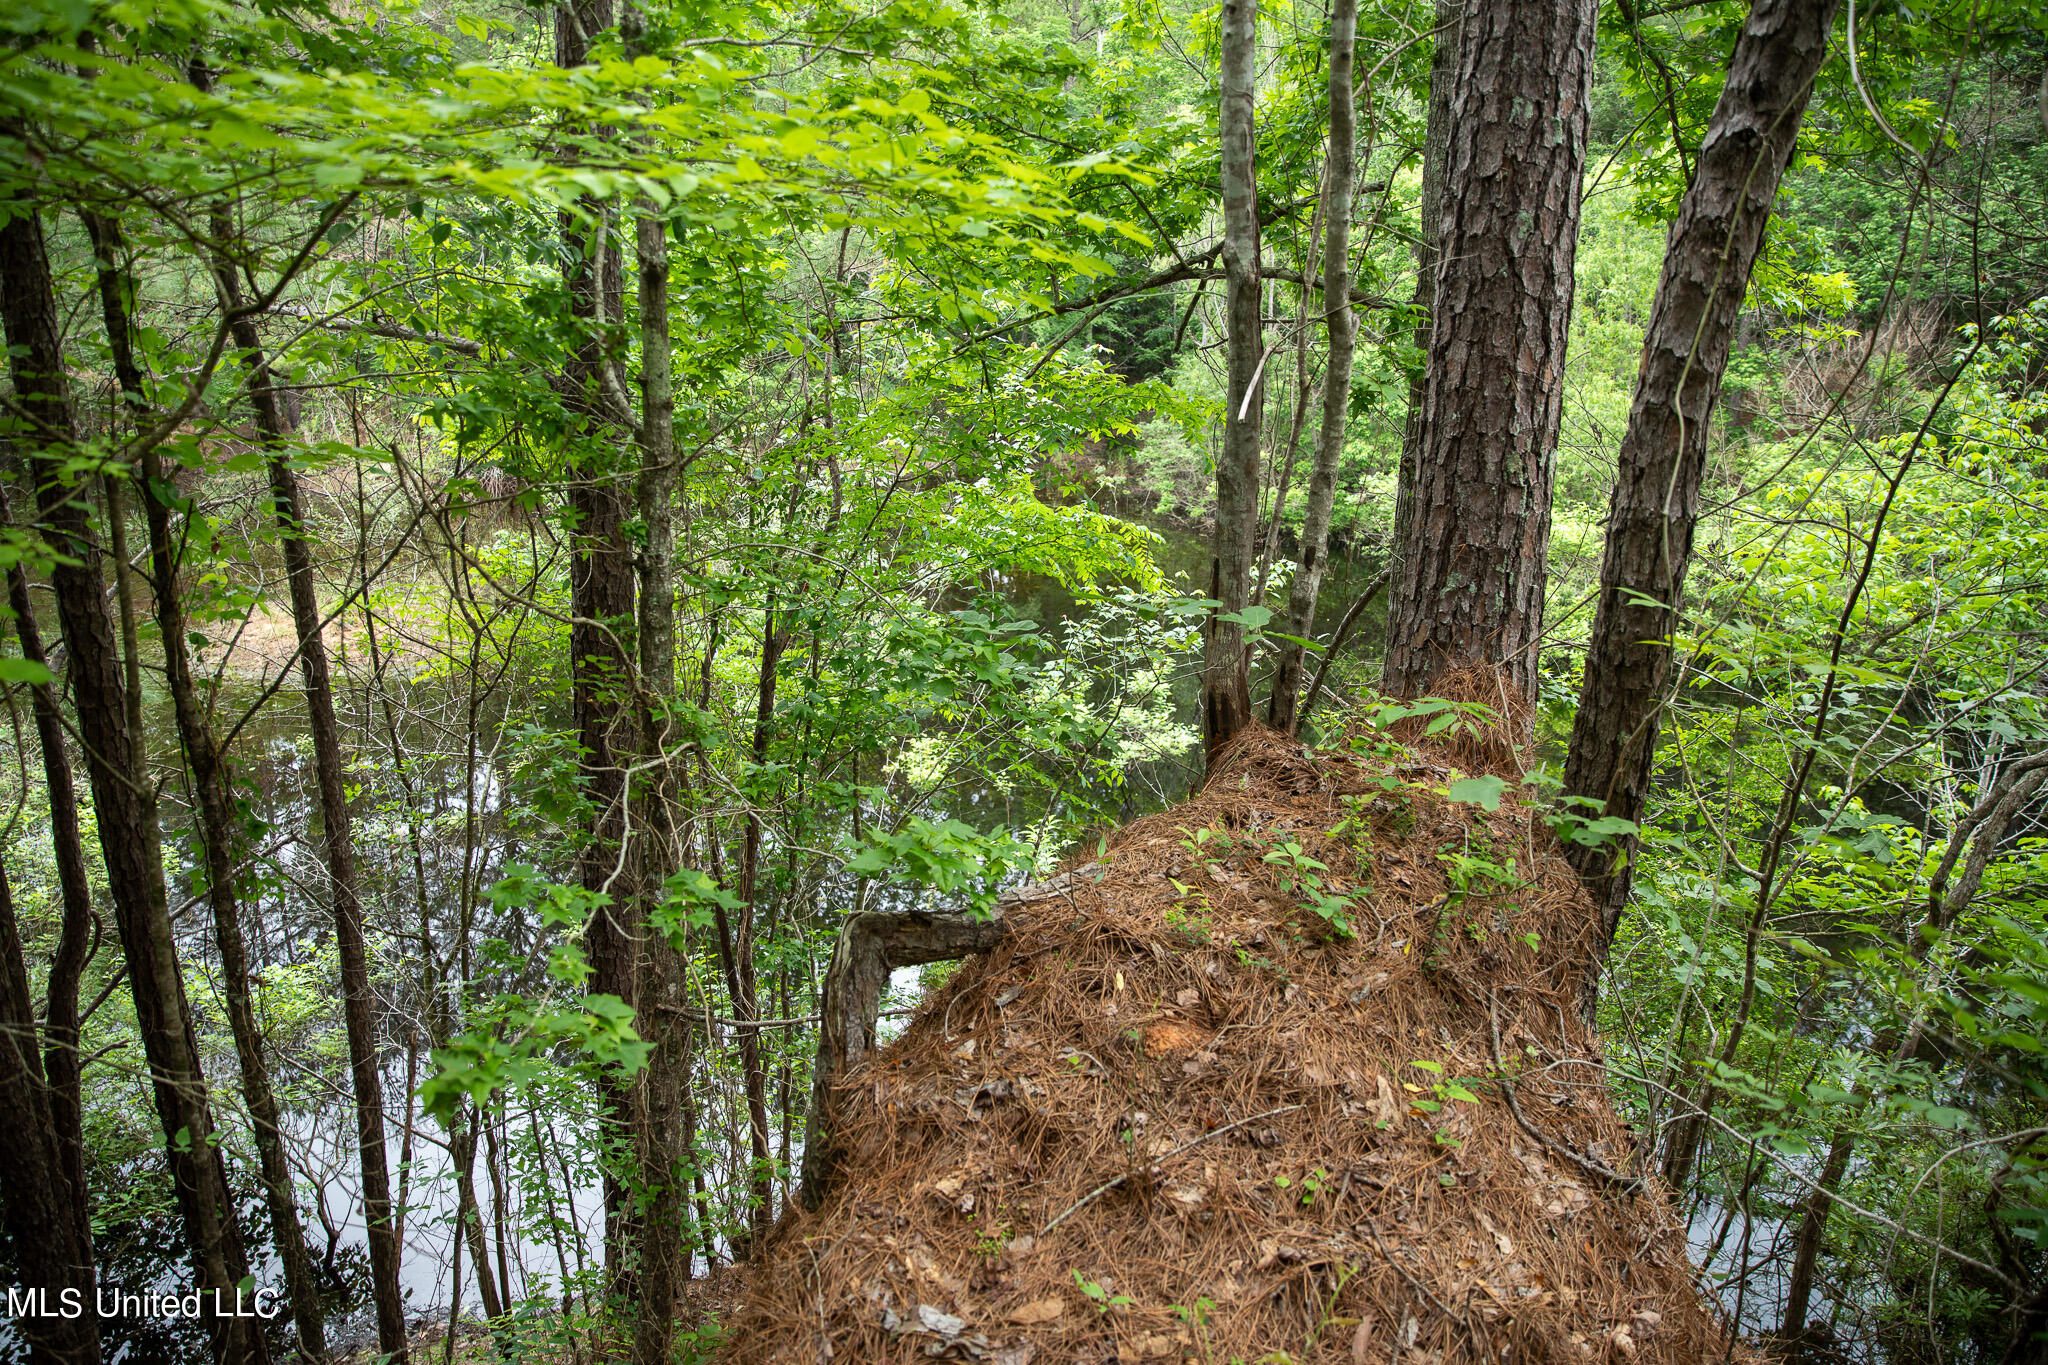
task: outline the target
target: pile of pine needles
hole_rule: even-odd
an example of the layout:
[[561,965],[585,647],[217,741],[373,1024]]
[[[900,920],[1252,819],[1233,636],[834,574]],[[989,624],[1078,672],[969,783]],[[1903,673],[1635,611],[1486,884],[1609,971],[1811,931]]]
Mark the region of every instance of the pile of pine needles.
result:
[[[1242,736],[1195,799],[1119,830],[1062,895],[1014,905],[1007,942],[961,967],[900,1037],[843,1079],[848,1174],[818,1213],[793,1217],[759,1250],[724,1353],[731,1362],[970,1360],[999,1365],[1066,1362],[1540,1362],[1720,1360],[1729,1342],[1695,1285],[1682,1229],[1609,1104],[1596,1040],[1580,1015],[1580,988],[1596,914],[1514,779],[1513,748],[1470,725],[1431,738],[1312,750],[1265,730]],[[1448,796],[1455,783],[1490,765],[1503,777],[1497,809]]]

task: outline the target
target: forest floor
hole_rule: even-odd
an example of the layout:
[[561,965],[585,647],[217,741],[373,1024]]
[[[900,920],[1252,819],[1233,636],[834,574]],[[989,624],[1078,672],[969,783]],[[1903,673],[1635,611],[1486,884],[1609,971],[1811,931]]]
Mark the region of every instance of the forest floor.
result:
[[[1448,743],[1409,746],[1375,733],[1354,746],[1313,752],[1269,731],[1243,736],[1195,799],[1122,828],[1063,893],[1011,904],[1006,942],[960,968],[904,1032],[845,1079],[846,1175],[818,1213],[785,1219],[750,1272],[722,1359],[740,1362],[970,1360],[1007,1365],[1091,1362],[1620,1360],[1693,1361],[1722,1355],[1727,1338],[1696,1286],[1683,1231],[1657,1182],[1634,1175],[1634,1139],[1610,1107],[1598,1046],[1578,1007],[1595,914],[1535,810],[1517,800],[1520,763],[1502,737],[1473,730]],[[1497,810],[1447,798],[1451,782],[1488,771],[1502,778]]]

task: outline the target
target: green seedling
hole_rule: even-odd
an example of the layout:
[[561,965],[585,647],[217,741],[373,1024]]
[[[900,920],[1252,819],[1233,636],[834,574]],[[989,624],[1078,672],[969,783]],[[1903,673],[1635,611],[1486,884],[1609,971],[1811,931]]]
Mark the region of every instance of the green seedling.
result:
[[1075,1284],[1101,1315],[1106,1315],[1114,1309],[1129,1306],[1133,1301],[1128,1295],[1112,1294],[1103,1284],[1085,1277],[1080,1270],[1075,1269],[1072,1273]]

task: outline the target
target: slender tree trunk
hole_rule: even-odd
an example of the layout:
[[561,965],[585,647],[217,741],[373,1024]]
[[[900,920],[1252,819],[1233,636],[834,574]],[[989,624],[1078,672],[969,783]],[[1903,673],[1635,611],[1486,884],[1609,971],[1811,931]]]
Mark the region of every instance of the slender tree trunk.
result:
[[1555,449],[1559,428],[1593,58],[1595,0],[1507,0],[1475,8],[1466,23],[1451,100],[1444,178],[1446,187],[1439,224],[1434,313],[1410,515],[1390,604],[1385,686],[1396,697],[1422,696],[1446,672],[1476,665],[1500,665],[1517,702],[1534,704],[1543,607]]
[[[1699,506],[1710,421],[1754,263],[1826,46],[1836,0],[1756,0],[1737,40],[1726,84],[1701,145],[1694,177],[1672,227],[1644,346],[1610,510],[1599,597],[1564,776],[1564,794],[1602,803],[1605,814],[1639,822],[1650,783],[1658,730]],[[1632,882],[1634,839],[1624,838],[1599,847],[1567,846],[1567,854],[1602,908],[1600,959],[1611,942]]]
[[[49,683],[31,687],[31,702],[50,807],[51,836],[62,905],[58,944],[50,966],[46,990],[43,1069],[49,1085],[49,1109],[69,1187],[80,1192],[73,1213],[89,1249],[89,1211],[86,1205],[80,1090],[80,981],[88,960],[95,920],[79,827],[77,795],[57,700]],[[48,668],[24,572],[19,560],[8,567],[8,594],[23,658]],[[4,488],[0,488],[0,521],[14,522]]]
[[[1325,220],[1323,301],[1330,344],[1320,428],[1305,512],[1300,564],[1290,587],[1288,633],[1305,641],[1313,629],[1318,594],[1323,580],[1338,471],[1344,448],[1351,376],[1355,351],[1356,319],[1350,302],[1349,235],[1355,167],[1355,113],[1352,83],[1357,15],[1357,0],[1337,0],[1332,8],[1329,67],[1330,122]],[[1305,649],[1302,644],[1283,642],[1269,705],[1269,724],[1287,733],[1295,731]]]
[[1786,1302],[1779,1335],[1789,1339],[1804,1336],[1817,1261],[1836,1190],[1846,1170],[1855,1142],[1852,1130],[1845,1124],[1834,1132],[1817,1184],[1804,1202],[1801,1223],[1796,1237],[1793,1262],[1787,1283]]
[[[272,1229],[302,1354],[314,1360],[325,1356],[324,1322],[295,1200],[293,1181],[282,1139],[280,1111],[269,1079],[249,988],[249,970],[235,883],[235,820],[228,761],[209,725],[191,671],[171,525],[172,508],[163,500],[169,483],[155,447],[142,453],[142,498],[156,616],[163,646],[165,676],[192,783],[205,864],[206,892],[223,973],[223,993],[242,1077]],[[133,356],[129,311],[134,286],[120,263],[121,237],[117,221],[88,213],[84,219],[95,253],[102,313],[118,382],[130,410],[139,415],[148,410],[141,371]],[[115,486],[110,482],[110,513],[120,516]],[[125,540],[116,538],[116,557],[125,560]]]
[[[171,925],[148,792],[136,784],[127,702],[105,591],[99,538],[91,525],[83,487],[65,467],[77,435],[62,355],[54,293],[40,219],[30,205],[19,204],[0,229],[0,299],[17,407],[32,428],[27,442],[44,535],[60,557],[52,570],[79,735],[85,749],[102,854],[145,1055],[214,1356],[229,1365],[268,1358],[254,1320],[213,1314],[212,1290],[231,1303],[247,1266],[221,1162]],[[0,138],[20,146],[19,128],[0,127]]]
[[474,1169],[479,1125],[484,1117],[479,1113],[471,1114],[477,1124],[465,1123],[459,1110],[457,1120],[450,1132],[450,1154],[457,1187],[457,1216],[463,1239],[470,1251],[485,1318],[495,1321],[503,1315],[505,1307],[490,1271],[490,1258],[479,1205],[475,1192]]
[[[750,1244],[766,1233],[773,1219],[773,1164],[768,1129],[765,1070],[760,1052],[758,993],[754,957],[754,932],[759,896],[759,873],[763,832],[759,812],[750,808],[745,819],[739,884],[740,916],[736,930],[729,929],[721,916],[720,929],[738,1039],[748,1119],[751,1172]],[[752,763],[758,768],[766,763],[773,722],[779,661],[789,636],[786,623],[778,628],[776,604],[771,596],[764,614],[762,650],[759,663],[756,712],[751,749]]]
[[1436,0],[1434,18],[1436,27],[1425,128],[1417,219],[1420,232],[1414,248],[1417,276],[1410,307],[1415,316],[1413,342],[1419,361],[1408,382],[1408,401],[1397,479],[1389,568],[1396,573],[1404,556],[1413,504],[1427,382],[1427,358],[1433,333],[1438,251],[1444,172],[1450,133],[1451,97],[1457,74],[1467,0]]
[[163,646],[165,675],[192,782],[205,868],[205,889],[221,963],[223,993],[257,1150],[267,1207],[302,1353],[312,1360],[325,1357],[324,1322],[296,1204],[293,1179],[283,1143],[280,1108],[270,1082],[249,984],[250,968],[240,921],[241,908],[236,888],[236,820],[228,760],[211,729],[191,672],[169,512],[155,491],[165,486],[160,464],[153,452],[145,456],[145,503],[158,623]]
[[[248,391],[266,458],[273,510],[278,529],[297,641],[323,831],[322,849],[334,897],[333,913],[354,1098],[360,1174],[379,1347],[395,1365],[404,1365],[407,1343],[399,1281],[399,1252],[392,1217],[381,1073],[358,872],[346,788],[346,775],[310,546],[297,480],[289,465],[289,427],[253,317],[244,315],[239,276],[224,252],[213,260],[217,290],[232,319],[232,337],[248,373]],[[232,239],[233,221],[222,211],[213,214],[212,229],[218,246]],[[207,78],[198,71],[195,85]]]
[[[79,1213],[86,1201],[82,1183],[75,1183],[50,1104],[52,1094],[37,1046],[37,1021],[5,865],[0,863],[0,1129],[7,1137],[0,1145],[0,1209],[16,1260],[15,1270],[20,1286],[43,1294],[42,1313],[14,1318],[14,1328],[27,1346],[30,1365],[96,1365],[100,1358],[94,1265],[89,1235]],[[84,1311],[70,1317],[63,1316],[74,1304]]]
[[[678,470],[673,431],[674,404],[668,300],[669,254],[667,226],[650,200],[633,205],[641,350],[641,465],[636,484],[637,511],[645,533],[638,566],[637,636],[643,752],[653,761],[638,803],[641,824],[642,884],[650,908],[679,862],[672,808],[679,791],[670,755],[669,721],[676,691],[673,500]],[[685,954],[652,925],[643,928],[634,987],[637,1027],[651,1049],[636,1084],[635,1153],[642,1193],[636,1270],[639,1295],[632,1349],[634,1365],[668,1365],[674,1353],[674,1317],[682,1282],[688,1278],[686,1133],[681,1093],[688,1084],[691,1045]],[[629,1],[620,18],[629,57],[648,53],[646,15]]]
[[1262,413],[1262,303],[1255,156],[1255,89],[1257,46],[1257,0],[1225,0],[1221,28],[1221,96],[1219,123],[1229,357],[1224,431],[1216,476],[1215,595],[1221,604],[1211,621],[1205,654],[1203,693],[1205,754],[1212,763],[1220,748],[1251,720],[1249,677],[1244,625],[1227,619],[1247,607],[1256,550]]
[[[583,419],[578,468],[567,499],[573,524],[570,541],[572,710],[582,752],[581,773],[591,812],[590,835],[578,861],[583,886],[609,894],[612,904],[594,914],[584,936],[593,990],[634,1006],[636,945],[623,909],[635,903],[635,876],[624,859],[628,829],[625,765],[638,746],[632,731],[635,604],[635,569],[628,535],[629,505],[614,451],[602,447],[619,414],[605,392],[609,355],[604,332],[618,323],[623,263],[602,206],[586,199],[579,210],[562,210],[563,276],[581,336],[559,379],[568,412]],[[614,0],[572,0],[554,10],[555,63],[566,69],[587,64],[593,41],[616,21]],[[629,1301],[637,1293],[627,1268],[635,1235],[626,1183],[611,1162],[605,1172],[606,1257],[614,1293]],[[632,1088],[608,1074],[599,1080],[601,1113],[614,1151],[628,1145],[634,1125]]]
[[[2037,754],[2011,765],[1994,779],[1965,819],[1957,822],[1929,888],[1925,913],[1916,931],[1908,937],[1908,952],[1916,964],[1924,963],[1936,939],[1954,924],[1975,898],[1987,868],[2015,818],[2032,805],[2038,792],[2048,783],[2048,754]],[[1815,1271],[1835,1197],[1856,1143],[1855,1126],[1843,1121],[1834,1131],[1819,1180],[1803,1202],[1779,1335],[1790,1342],[1804,1338]],[[1917,1025],[1900,1030],[1886,1029],[1876,1039],[1871,1052],[1895,1065],[1911,1059],[1920,1044]],[[1948,882],[1967,844],[1961,877]],[[1864,1094],[1858,1107],[1866,1107],[1876,1094]]]

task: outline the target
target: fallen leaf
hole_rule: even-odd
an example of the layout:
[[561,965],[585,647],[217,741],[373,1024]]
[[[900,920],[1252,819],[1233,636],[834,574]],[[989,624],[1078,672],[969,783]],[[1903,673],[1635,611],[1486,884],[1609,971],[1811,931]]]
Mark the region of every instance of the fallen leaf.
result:
[[1350,1354],[1353,1365],[1367,1365],[1371,1355],[1371,1319],[1360,1320],[1351,1340]]
[[1201,1000],[1201,993],[1198,989],[1190,987],[1177,992],[1175,999],[1178,1006],[1182,1008],[1191,1008],[1199,1004]]
[[1064,1303],[1058,1299],[1044,1299],[1025,1304],[1006,1313],[1006,1320],[1017,1325],[1032,1325],[1047,1322],[1060,1317],[1064,1311]]
[[1401,1115],[1401,1108],[1397,1103],[1388,1078],[1383,1073],[1376,1075],[1377,1100],[1372,1106],[1375,1118],[1386,1125],[1391,1126],[1398,1122]]

